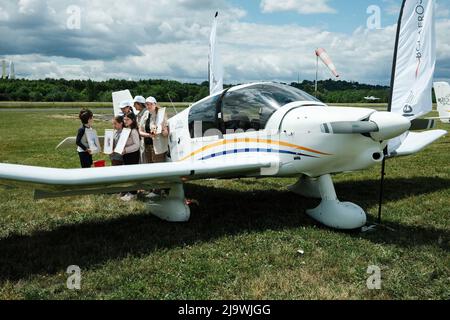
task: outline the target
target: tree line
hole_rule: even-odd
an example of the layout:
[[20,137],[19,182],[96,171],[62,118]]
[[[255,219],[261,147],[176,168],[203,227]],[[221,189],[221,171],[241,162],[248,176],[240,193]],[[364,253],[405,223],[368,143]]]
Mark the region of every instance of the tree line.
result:
[[[158,101],[189,102],[195,102],[209,95],[209,82],[204,82],[200,84],[192,83],[185,83],[169,80],[145,80],[133,81],[112,79],[105,81],[79,80],[52,79],[32,80],[22,79],[10,80],[0,79],[0,101],[60,102],[112,102],[111,92],[129,88],[133,95],[154,96]],[[355,103],[366,102],[364,96],[374,96],[381,99],[376,102],[387,103],[389,96],[389,87],[376,85],[361,84],[357,82],[337,81],[330,80],[318,81],[318,91],[317,98],[326,103]],[[314,95],[314,81],[305,80],[299,83],[295,82],[289,85],[305,91],[310,94]]]

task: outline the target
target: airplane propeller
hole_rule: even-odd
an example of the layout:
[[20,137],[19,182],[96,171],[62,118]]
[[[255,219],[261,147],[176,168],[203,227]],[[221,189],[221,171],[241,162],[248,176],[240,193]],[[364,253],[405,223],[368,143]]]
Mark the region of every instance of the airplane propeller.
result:
[[366,134],[379,131],[379,127],[375,122],[369,121],[343,121],[337,122],[325,123],[321,125],[321,130],[323,133],[340,134]]
[[[376,122],[372,121],[339,121],[335,122],[325,123],[321,125],[321,132],[329,134],[368,134],[378,132],[380,132],[380,127]],[[435,127],[435,121],[426,119],[415,119],[410,121],[410,126],[409,131],[417,131],[430,129]]]
[[[386,113],[381,114],[364,121],[343,121],[324,123],[321,126],[321,132],[329,134],[361,134],[368,135],[377,140],[383,141],[388,140],[400,135],[408,130],[411,131],[417,131],[430,129],[435,127],[435,121],[430,119],[414,119],[410,121],[402,116],[391,113],[392,118],[386,117]],[[384,150],[384,156],[382,162],[379,197],[378,222],[380,225],[382,221],[382,208],[384,193],[384,185],[386,174],[386,161],[388,154],[388,150],[387,146]],[[399,117],[403,118],[402,122]]]

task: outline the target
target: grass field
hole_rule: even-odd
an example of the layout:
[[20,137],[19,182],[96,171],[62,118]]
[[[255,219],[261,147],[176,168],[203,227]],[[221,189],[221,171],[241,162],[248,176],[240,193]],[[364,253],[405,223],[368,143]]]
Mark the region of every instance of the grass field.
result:
[[[144,204],[139,202],[123,203],[114,196],[97,196],[35,201],[30,190],[0,189],[0,299],[450,299],[450,137],[445,137],[417,156],[388,161],[384,211],[384,225],[371,232],[339,232],[322,227],[306,216],[305,210],[318,204],[318,200],[304,199],[285,190],[296,179],[247,179],[227,181],[208,181],[189,183],[186,187],[186,197],[199,200],[199,206],[192,206],[191,222],[184,224],[168,224],[144,213]],[[75,149],[55,153],[54,148],[64,137],[74,135],[79,125],[74,112],[24,112],[6,111],[0,113],[0,162],[68,168],[79,166]],[[355,202],[367,210],[371,223],[376,219],[380,167],[365,171],[334,176],[339,199]],[[71,291],[66,288],[66,268],[71,265],[78,265],[82,271],[81,291]],[[369,290],[366,285],[367,268],[373,264],[381,268],[382,290]],[[109,122],[97,120],[95,126],[101,133]],[[304,249],[303,255],[296,252]]]

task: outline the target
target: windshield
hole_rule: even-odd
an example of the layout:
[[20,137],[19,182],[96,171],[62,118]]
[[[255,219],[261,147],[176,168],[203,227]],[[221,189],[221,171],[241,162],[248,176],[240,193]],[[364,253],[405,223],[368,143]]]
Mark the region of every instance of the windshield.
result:
[[217,105],[222,95],[217,95],[203,100],[193,105],[190,110],[189,115],[189,126],[191,137],[195,136],[194,127],[196,122],[202,124],[201,131],[201,135],[211,129],[216,129],[224,133],[229,130],[235,131],[240,130],[260,130],[264,129],[272,115],[279,109],[289,103],[300,101],[310,101],[314,103],[321,102],[305,92],[293,87],[286,85],[274,83],[262,83],[241,87],[236,87],[229,90],[224,96],[221,104]]
[[298,101],[307,101],[320,102],[319,100],[305,92],[294,87],[288,85],[273,83],[269,83],[265,84],[257,84],[233,91],[228,94],[238,94],[250,100],[255,99],[266,102],[267,104],[271,105],[277,109],[287,104]]
[[257,130],[264,129],[271,116],[280,108],[287,104],[298,101],[306,101],[319,102],[316,98],[296,88],[286,85],[271,83],[265,84],[257,84],[229,91],[225,96],[222,103],[223,117],[225,124],[225,129],[242,129],[244,130],[253,129]]

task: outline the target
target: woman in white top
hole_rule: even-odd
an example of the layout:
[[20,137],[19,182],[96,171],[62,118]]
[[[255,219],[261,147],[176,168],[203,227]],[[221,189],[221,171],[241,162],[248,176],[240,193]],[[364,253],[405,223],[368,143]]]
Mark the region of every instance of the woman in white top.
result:
[[168,141],[169,131],[166,113],[162,125],[162,132],[159,134],[156,133],[157,129],[157,125],[156,121],[158,114],[161,110],[157,103],[156,99],[154,97],[150,97],[146,99],[146,104],[148,112],[148,117],[141,123],[139,133],[144,138],[146,158],[149,163],[157,163],[166,161],[166,155],[168,151]]

